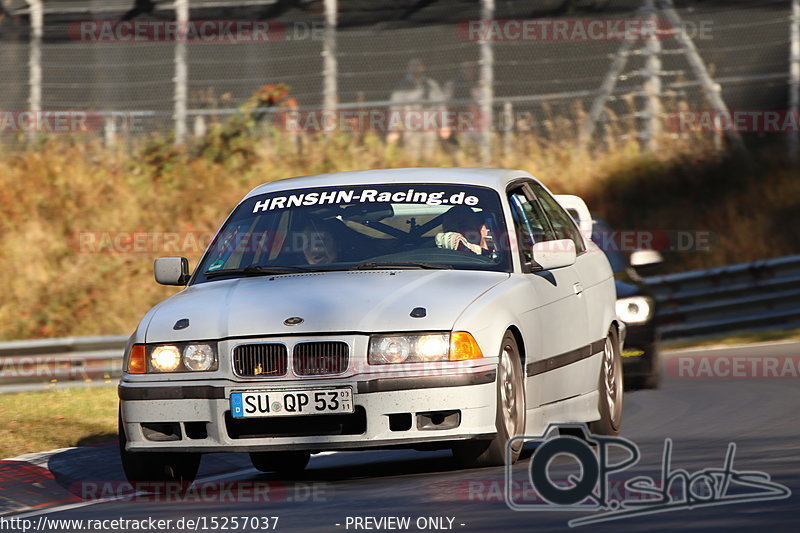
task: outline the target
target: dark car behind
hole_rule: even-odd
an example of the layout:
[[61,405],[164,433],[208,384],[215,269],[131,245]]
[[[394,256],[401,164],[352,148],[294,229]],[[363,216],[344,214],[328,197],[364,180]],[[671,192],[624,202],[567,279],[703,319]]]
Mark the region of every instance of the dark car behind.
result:
[[624,251],[613,229],[603,220],[593,219],[592,239],[606,254],[614,272],[617,295],[617,315],[627,324],[627,333],[623,355],[625,387],[629,389],[653,389],[659,387],[660,377],[659,350],[660,339],[656,319],[656,304],[651,291],[641,274],[661,261],[660,255],[656,251],[648,250]]

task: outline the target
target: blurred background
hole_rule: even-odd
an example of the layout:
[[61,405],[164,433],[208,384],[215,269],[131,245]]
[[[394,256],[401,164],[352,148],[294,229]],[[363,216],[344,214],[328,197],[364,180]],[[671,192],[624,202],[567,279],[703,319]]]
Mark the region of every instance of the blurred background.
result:
[[[47,110],[92,110],[109,118],[117,112],[117,128],[126,134],[169,133],[186,126],[191,136],[197,117],[208,123],[237,110],[263,85],[285,83],[298,106],[313,108],[357,105],[371,109],[386,105],[412,59],[421,60],[427,75],[436,81],[450,101],[471,99],[470,88],[480,86],[486,67],[491,77],[488,96],[493,113],[500,114],[511,105],[512,120],[503,129],[550,134],[547,123],[557,117],[577,118],[576,113],[589,110],[623,43],[627,56],[600,122],[604,128],[616,126],[621,137],[645,129],[647,92],[643,84],[657,77],[663,113],[677,110],[681,103],[698,110],[707,108],[703,87],[665,13],[649,11],[656,3],[639,0],[500,0],[482,2],[478,0],[338,0],[196,0],[183,2],[115,0],[48,0],[43,2],[4,0],[0,36],[4,69],[0,107],[20,111],[36,104]],[[678,15],[729,109],[788,109],[791,1],[676,1]],[[575,37],[570,39],[496,39],[484,46],[465,25],[482,19],[555,21],[644,19],[652,15],[658,20],[660,32],[653,51],[646,38],[629,40]],[[126,40],[77,30],[89,20],[123,30],[129,21],[175,22],[181,15],[181,3],[190,21],[261,21],[273,24],[274,40],[211,42],[201,39],[179,43],[161,39]],[[651,71],[647,63],[652,51],[658,59],[657,71]],[[40,70],[40,80],[31,79],[35,66]],[[41,91],[34,103],[32,92]]]
[[[155,284],[151,267],[156,256],[186,256],[194,267],[222,221],[241,198],[257,184],[298,175],[382,167],[481,166],[525,169],[556,193],[581,195],[595,219],[587,224],[615,267],[620,308],[630,326],[626,362],[646,361],[636,388],[659,387],[659,344],[668,341],[671,347],[800,338],[800,203],[800,0],[0,0],[0,419],[0,457],[116,440],[116,387],[125,340],[146,310],[178,290]],[[765,402],[752,402],[739,383],[715,400],[705,387],[685,394],[686,381],[675,381],[655,398],[692,427],[721,427],[729,414],[738,439],[742,416],[759,404],[772,417],[779,413],[772,387]],[[696,422],[674,407],[694,397],[723,411],[716,426]],[[663,423],[647,407],[640,411],[659,438]],[[0,485],[0,514],[16,505]],[[19,464],[10,465],[7,482],[19,488]],[[115,444],[101,449],[116,461]],[[423,126],[405,122],[416,113]]]
[[[0,0],[0,250],[0,340],[127,335],[147,308],[175,291],[152,282],[151,266],[155,256],[184,255],[194,266],[223,218],[246,192],[262,182],[303,174],[369,168],[415,166],[484,166],[526,169],[556,193],[580,194],[608,233],[623,229],[654,239],[664,261],[645,272],[677,337],[717,333],[762,328],[793,329],[800,321],[793,295],[800,269],[793,258],[800,248],[800,234],[791,227],[800,214],[798,147],[800,84],[800,7],[797,0],[727,1],[703,0],[177,0]],[[435,119],[418,132],[388,122],[418,110]],[[672,275],[692,271],[685,291]],[[715,278],[708,269],[738,267]],[[723,296],[711,295],[720,285],[734,287]],[[687,323],[714,324],[690,333]]]

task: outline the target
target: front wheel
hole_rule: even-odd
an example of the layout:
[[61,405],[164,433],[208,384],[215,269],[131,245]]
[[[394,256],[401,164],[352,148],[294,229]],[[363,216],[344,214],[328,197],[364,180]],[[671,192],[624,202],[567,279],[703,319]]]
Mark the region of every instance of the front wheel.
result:
[[[491,441],[466,442],[455,445],[453,449],[454,456],[462,465],[470,467],[497,466],[505,464],[507,443],[509,439],[523,433],[525,425],[525,400],[523,372],[518,348],[515,338],[510,332],[506,332],[501,347],[497,376],[497,394],[496,435]],[[522,440],[514,441],[510,451],[510,462],[516,462],[522,450]]]
[[600,413],[600,419],[590,423],[589,428],[592,433],[602,435],[618,435],[621,426],[623,402],[623,387],[622,364],[618,345],[616,341],[616,335],[612,330],[605,341],[601,364],[598,388],[599,396],[598,409]]
[[127,439],[120,412],[118,416],[119,449],[122,466],[126,477],[131,484],[152,483],[180,482],[189,485],[195,480],[201,460],[201,455],[196,453],[144,452],[131,452],[126,450]]

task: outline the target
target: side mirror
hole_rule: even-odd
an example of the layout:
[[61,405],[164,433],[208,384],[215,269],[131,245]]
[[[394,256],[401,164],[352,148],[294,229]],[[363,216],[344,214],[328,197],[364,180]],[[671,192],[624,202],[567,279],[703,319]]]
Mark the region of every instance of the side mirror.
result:
[[658,264],[663,262],[663,257],[658,251],[646,249],[641,250],[636,250],[631,253],[630,260],[631,267],[640,267]]
[[155,259],[154,266],[154,275],[155,279],[158,283],[163,285],[182,286],[186,285],[190,277],[189,270],[188,259],[184,257],[161,257]]
[[573,265],[576,260],[576,252],[575,243],[570,239],[561,239],[563,240],[545,241],[534,244],[532,249],[533,267],[537,266],[544,270],[549,270]]

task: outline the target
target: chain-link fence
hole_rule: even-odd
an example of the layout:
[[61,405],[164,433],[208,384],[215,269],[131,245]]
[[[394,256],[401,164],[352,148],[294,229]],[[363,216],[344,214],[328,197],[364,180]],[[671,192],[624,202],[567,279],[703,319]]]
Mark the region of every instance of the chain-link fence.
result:
[[[685,134],[668,119],[677,110],[719,110],[713,99],[715,91],[728,110],[777,110],[790,115],[791,53],[792,0],[740,2],[685,0],[676,7],[677,24],[667,16],[670,0],[545,0],[534,2],[523,0],[195,0],[160,1],[142,0],[2,0],[0,35],[2,62],[0,140],[13,141],[33,132],[61,131],[48,122],[31,127],[31,116],[56,111],[88,114],[89,120],[64,120],[65,132],[90,131],[108,138],[155,133],[190,137],[205,132],[209,122],[234,114],[263,86],[284,83],[291,88],[283,103],[299,113],[301,129],[314,130],[326,112],[358,109],[407,111],[414,105],[440,113],[446,110],[465,110],[480,118],[459,133],[486,140],[485,132],[528,130],[552,136],[554,116],[573,119],[574,133],[640,135],[647,141],[657,130]],[[788,131],[783,121],[780,128],[741,128],[756,137]],[[702,68],[699,73],[688,48],[696,48]],[[382,121],[383,135],[391,137],[392,127]],[[441,134],[441,115],[433,122]],[[648,34],[647,20],[656,26]]]

